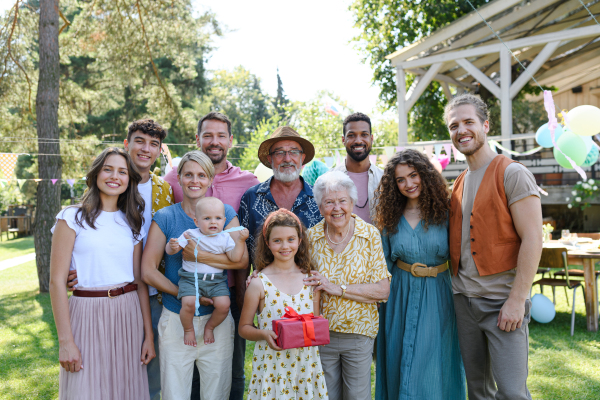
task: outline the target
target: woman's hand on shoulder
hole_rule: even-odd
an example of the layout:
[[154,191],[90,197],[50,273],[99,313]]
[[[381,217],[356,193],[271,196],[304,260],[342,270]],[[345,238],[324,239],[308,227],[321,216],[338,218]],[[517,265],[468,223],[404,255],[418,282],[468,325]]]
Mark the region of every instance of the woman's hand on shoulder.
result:
[[258,277],[258,273],[255,269],[248,277],[246,281],[246,288],[248,288],[252,280]]
[[68,372],[79,372],[83,367],[81,355],[80,351],[77,346],[73,341],[68,342],[59,346],[59,362],[61,366]]
[[154,342],[153,337],[149,337],[147,336],[144,341],[142,346],[141,357],[141,364],[143,364],[147,365],[150,361],[156,357],[156,354],[154,346]]

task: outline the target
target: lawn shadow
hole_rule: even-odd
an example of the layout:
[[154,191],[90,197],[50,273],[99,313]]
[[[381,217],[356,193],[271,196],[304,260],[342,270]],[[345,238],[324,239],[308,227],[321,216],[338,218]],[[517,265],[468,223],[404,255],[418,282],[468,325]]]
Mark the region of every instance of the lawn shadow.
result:
[[0,374],[5,382],[0,386],[0,397],[4,399],[54,399],[58,392],[58,346],[49,293],[40,294],[38,290],[31,290],[0,296],[0,332],[2,332],[2,347],[0,351],[1,358],[6,361],[0,362]]

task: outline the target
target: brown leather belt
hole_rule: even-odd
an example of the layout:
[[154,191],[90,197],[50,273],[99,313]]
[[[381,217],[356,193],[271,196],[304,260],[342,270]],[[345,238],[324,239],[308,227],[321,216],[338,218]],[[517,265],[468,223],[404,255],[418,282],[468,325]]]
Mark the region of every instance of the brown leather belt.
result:
[[124,286],[105,290],[74,290],[72,295],[79,297],[103,297],[114,298],[129,292],[135,291],[138,288],[137,284],[129,284]]
[[416,277],[436,277],[438,273],[440,273],[448,269],[448,262],[434,267],[427,267],[427,265],[420,263],[415,263],[411,265],[404,262],[398,259],[396,263],[399,268],[406,271],[410,273]]

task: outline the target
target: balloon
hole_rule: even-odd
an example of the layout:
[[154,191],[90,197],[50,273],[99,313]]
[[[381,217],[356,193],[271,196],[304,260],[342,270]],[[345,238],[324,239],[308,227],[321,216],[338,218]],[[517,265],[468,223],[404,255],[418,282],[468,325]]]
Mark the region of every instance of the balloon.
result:
[[[550,131],[548,127],[548,122],[539,128],[536,133],[535,138],[537,143],[541,146],[545,148],[550,148],[554,147],[553,143],[552,143]],[[557,141],[559,137],[563,134],[563,129],[561,125],[558,125],[556,128],[554,133],[555,137],[555,141]]]
[[273,176],[273,172],[272,169],[268,168],[261,163],[260,162],[254,172],[254,174],[261,183],[267,180],[272,176]]
[[531,300],[532,304],[531,309],[531,317],[535,320],[540,323],[547,323],[551,322],[554,318],[556,314],[555,306],[547,297],[542,294],[535,294]]
[[600,133],[600,109],[590,105],[583,105],[574,108],[567,113],[568,125],[573,132],[582,136],[591,136]]
[[597,146],[592,146],[591,150],[589,151],[584,162],[581,166],[583,167],[587,167],[592,165],[596,163],[598,159],[599,155],[599,150]]
[[585,161],[587,153],[585,144],[582,138],[572,132],[566,131],[561,136],[556,142],[556,146],[553,151],[556,161],[563,167],[569,169],[574,169],[565,157],[565,156],[558,151],[557,147],[566,155],[569,157],[579,166]]
[[586,146],[586,150],[587,152],[586,154],[590,152],[592,148],[593,144],[593,140],[591,136],[581,136]]
[[438,160],[435,156],[429,159],[435,170],[441,174],[443,170],[442,166],[439,160]]

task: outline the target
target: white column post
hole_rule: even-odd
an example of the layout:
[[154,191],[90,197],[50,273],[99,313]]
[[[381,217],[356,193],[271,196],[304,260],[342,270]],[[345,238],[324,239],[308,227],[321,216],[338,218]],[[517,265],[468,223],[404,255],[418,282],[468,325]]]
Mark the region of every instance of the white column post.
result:
[[406,108],[406,98],[405,100],[406,92],[406,75],[404,69],[397,65],[396,70],[397,96],[398,106],[398,115],[399,119],[398,130],[398,145],[402,145],[408,143],[408,116]]
[[[511,70],[511,53],[503,46],[500,51],[500,55],[501,95],[500,99],[501,103],[501,133],[502,139],[510,139],[512,135],[512,100],[510,95],[511,79],[512,81]],[[510,141],[503,141],[502,145],[510,149],[512,149]]]

